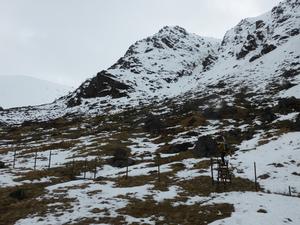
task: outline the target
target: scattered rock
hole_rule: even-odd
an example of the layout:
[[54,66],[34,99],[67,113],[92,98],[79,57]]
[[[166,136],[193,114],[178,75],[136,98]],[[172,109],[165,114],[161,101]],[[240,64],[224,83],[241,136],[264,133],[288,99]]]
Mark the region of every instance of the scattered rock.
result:
[[300,114],[298,114],[297,118],[296,116],[295,127],[295,131],[300,131]]
[[272,51],[277,48],[275,45],[271,44],[265,44],[264,46],[263,44],[263,49],[261,51],[262,56],[263,55],[268,53]]
[[278,104],[276,107],[279,112],[285,114],[296,111],[296,112],[300,112],[300,99],[296,99],[295,97],[291,97],[289,98],[283,98],[279,99]]
[[242,47],[240,52],[236,55],[237,59],[239,59],[243,58],[251,51],[255,50],[257,47],[256,39],[255,36],[249,34],[247,37],[247,39]]
[[268,174],[263,174],[257,177],[260,179],[267,179],[271,176]]
[[194,146],[192,143],[188,142],[184,143],[171,145],[164,150],[163,153],[170,154],[172,154],[186,151],[190,148]]
[[284,165],[280,163],[272,163],[267,165],[272,165],[277,168],[285,167],[284,166]]
[[299,35],[300,31],[298,28],[294,28],[296,29],[292,29],[289,33],[290,36],[294,36]]
[[155,134],[159,134],[165,129],[165,125],[158,116],[154,116],[153,114],[149,114],[146,118],[144,124],[144,130],[151,133]]
[[278,117],[273,113],[271,108],[268,107],[264,109],[260,116],[261,120],[262,121],[270,123],[271,122],[273,121]]
[[4,162],[0,161],[0,169],[7,168],[7,167]]
[[292,78],[298,75],[299,73],[300,75],[300,68],[296,69],[292,69],[286,70],[280,75],[283,76],[285,78]]
[[261,54],[257,54],[259,55],[255,55],[249,59],[249,62],[253,62],[254,61],[262,56]]
[[192,137],[200,135],[199,134],[199,133],[194,131],[191,131],[187,132],[184,136],[188,137]]
[[113,158],[109,159],[108,162],[111,166],[115,167],[119,167],[120,168],[130,166],[135,164],[133,163],[135,163],[133,159],[129,158],[129,150],[120,148],[116,149],[115,149],[113,154]]
[[256,29],[258,29],[264,26],[266,24],[261,20],[259,20],[255,22],[256,24]]
[[267,213],[267,210],[263,209],[260,209],[256,211],[259,213]]
[[197,157],[207,157],[218,156],[219,154],[217,143],[215,140],[214,140],[209,136],[203,136],[198,139],[193,150],[193,154]]
[[215,56],[213,56],[210,54],[203,60],[202,64],[204,72],[205,71],[210,68],[210,64],[211,65],[219,58]]

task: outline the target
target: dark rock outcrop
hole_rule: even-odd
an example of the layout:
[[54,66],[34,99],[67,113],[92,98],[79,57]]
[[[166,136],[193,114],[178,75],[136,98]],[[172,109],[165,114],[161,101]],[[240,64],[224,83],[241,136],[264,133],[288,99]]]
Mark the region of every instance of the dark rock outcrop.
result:
[[270,52],[277,48],[275,45],[271,44],[265,44],[264,43],[263,48],[260,53],[260,54],[255,55],[249,59],[249,62],[251,62]]
[[287,33],[291,36],[295,36],[300,34],[300,29],[296,28],[294,29],[293,29],[289,32]]
[[110,74],[106,71],[105,70],[100,72],[94,77],[90,80],[85,82],[74,92],[75,96],[70,97],[68,101],[68,107],[72,107],[81,104],[81,99],[84,98],[90,98],[101,97],[110,96],[113,98],[118,98],[127,96],[127,92],[130,88],[131,87],[114,79],[114,76]]
[[154,116],[153,114],[149,114],[146,118],[144,124],[144,130],[151,133],[155,134],[159,134],[165,129],[165,125],[162,121],[158,116]]
[[242,49],[241,50],[237,55],[237,59],[239,59],[243,58],[251,51],[255,50],[257,47],[256,39],[255,36],[249,34],[247,37],[247,39],[243,45]]
[[263,47],[262,51],[261,49],[261,54],[263,55],[268,53],[272,51],[277,48],[275,45],[271,44],[265,44]]
[[249,63],[250,62],[254,61],[262,56],[261,54],[257,54],[259,55],[255,55],[249,59]]
[[192,150],[195,157],[207,157],[218,156],[219,154],[217,143],[216,141],[209,136],[202,136],[201,138],[200,136],[196,143],[194,149]]
[[276,110],[280,113],[284,113],[284,114],[292,112],[300,112],[300,99],[296,99],[295,97],[292,97],[288,98],[283,98],[278,101],[278,105],[276,106]]
[[258,29],[264,26],[265,25],[264,21],[260,20],[259,20],[255,22],[256,26],[256,29]]
[[277,118],[276,115],[272,112],[271,108],[267,107],[269,108],[265,108],[262,112],[260,116],[261,120],[265,122],[269,123],[273,121]]
[[4,162],[0,161],[0,169],[7,168],[7,167]]
[[202,64],[203,68],[204,71],[208,70],[213,63],[219,58],[215,56],[213,56],[210,54],[203,60]]
[[163,153],[170,154],[178,153],[186,151],[190,148],[194,146],[192,143],[188,142],[184,143],[171,145],[165,150],[164,149]]
[[300,74],[300,68],[296,68],[298,69],[292,69],[286,70],[282,73],[281,77],[282,76],[286,78],[290,78],[294,77],[299,74]]

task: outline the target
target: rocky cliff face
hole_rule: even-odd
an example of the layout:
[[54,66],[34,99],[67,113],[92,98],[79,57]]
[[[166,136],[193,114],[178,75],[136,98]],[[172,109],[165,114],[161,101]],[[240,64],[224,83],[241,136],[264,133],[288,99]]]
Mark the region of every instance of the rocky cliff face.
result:
[[270,11],[258,17],[244,19],[236,26],[226,33],[222,42],[222,51],[239,59],[247,58],[251,62],[272,51],[278,46],[282,45],[287,42],[290,38],[298,35],[300,27],[299,0],[289,0],[281,3]]
[[177,26],[173,27],[166,26],[160,30],[157,34],[139,41],[129,47],[125,55],[120,59],[106,71],[99,72],[97,76],[83,83],[72,95],[68,97],[68,106],[80,105],[82,98],[89,98],[109,96],[116,98],[121,97],[128,96],[129,92],[136,96],[143,98],[151,97],[159,95],[167,95],[173,93],[172,87],[180,84],[181,81],[192,75],[193,70],[200,64],[206,69],[211,61],[217,57],[219,45],[219,40],[211,38],[204,38],[197,35],[188,33],[185,29]]

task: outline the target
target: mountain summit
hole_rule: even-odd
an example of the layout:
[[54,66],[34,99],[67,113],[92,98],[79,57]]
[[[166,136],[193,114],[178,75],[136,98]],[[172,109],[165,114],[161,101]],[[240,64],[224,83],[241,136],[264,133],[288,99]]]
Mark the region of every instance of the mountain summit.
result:
[[142,99],[157,96],[168,96],[174,94],[178,94],[179,89],[183,92],[191,88],[186,82],[194,80],[190,77],[195,68],[209,57],[215,57],[218,53],[218,49],[220,45],[220,41],[212,38],[204,38],[197,35],[188,33],[185,29],[178,26],[172,27],[166,26],[160,30],[157,34],[139,41],[129,47],[125,55],[121,58],[112,66],[106,70],[98,73],[97,76],[84,82],[71,96],[68,96],[68,105],[71,106],[79,105],[83,98],[89,98],[109,96],[113,98],[134,96]]

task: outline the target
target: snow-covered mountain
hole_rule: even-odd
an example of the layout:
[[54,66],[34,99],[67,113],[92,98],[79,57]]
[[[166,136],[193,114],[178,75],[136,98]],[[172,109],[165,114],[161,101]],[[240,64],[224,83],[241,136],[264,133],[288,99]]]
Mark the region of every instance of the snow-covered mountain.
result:
[[225,99],[228,103],[234,100],[233,94],[243,90],[254,95],[252,100],[261,99],[260,95],[272,96],[274,100],[281,96],[297,95],[299,84],[300,42],[299,33],[300,21],[299,17],[300,11],[299,0],[286,0],[275,7],[269,12],[257,17],[245,19],[227,32],[222,41],[191,34],[184,29],[177,26],[173,27],[164,27],[157,34],[139,41],[130,46],[126,54],[108,69],[100,72],[92,78],[86,81],[72,93],[49,105],[7,111],[0,113],[0,121],[9,121],[19,123],[25,120],[45,120],[49,118],[55,118],[68,114],[98,115],[103,113],[120,111],[125,108],[138,106],[178,96],[189,94],[188,99],[200,95],[222,94],[219,98]]
[[128,97],[132,99],[147,99],[159,96],[160,98],[174,96],[187,91],[191,89],[194,85],[192,77],[193,70],[199,65],[204,65],[205,69],[209,61],[217,56],[220,44],[220,40],[210,38],[206,38],[193,34],[188,33],[185,29],[177,26],[173,27],[166,26],[160,30],[157,34],[139,41],[129,47],[125,55],[121,58],[112,66],[106,70],[98,73],[97,76],[84,82],[72,95],[68,96],[70,106],[79,105],[84,98],[107,97],[109,96],[113,98]]
[[2,75],[0,78],[0,106],[4,108],[19,107],[23,106],[36,105],[48,103],[53,102],[57,98],[67,94],[71,89],[70,87],[47,81],[28,76],[15,75],[11,75],[7,76]]

